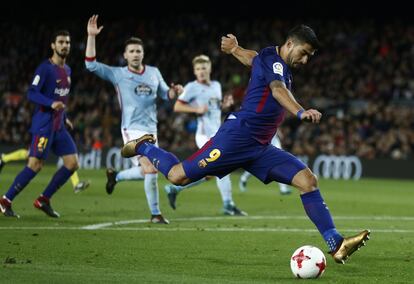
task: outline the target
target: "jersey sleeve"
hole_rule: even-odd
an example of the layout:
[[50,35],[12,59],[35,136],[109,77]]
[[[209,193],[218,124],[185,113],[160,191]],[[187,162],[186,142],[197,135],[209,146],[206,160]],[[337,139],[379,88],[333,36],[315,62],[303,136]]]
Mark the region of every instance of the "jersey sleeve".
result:
[[86,59],[85,62],[86,69],[103,79],[109,81],[114,84],[116,84],[118,80],[116,75],[117,73],[116,71],[118,67],[113,67],[99,62],[94,59],[93,61]]
[[217,82],[217,86],[218,84],[217,88],[219,93],[219,98],[221,102],[223,100],[222,89],[220,82]]
[[285,82],[285,77],[286,67],[280,58],[271,56],[262,56],[261,61],[261,63],[265,80],[268,85],[273,81],[277,80],[280,81]]
[[50,107],[54,100],[44,95],[41,91],[45,83],[48,74],[46,66],[42,64],[36,70],[31,84],[28,90],[28,98],[31,102],[44,106]]
[[178,97],[178,101],[189,104],[193,100],[195,93],[194,95],[193,86],[192,88],[193,84],[191,83],[187,83],[184,87],[183,93]]
[[158,68],[156,68],[156,75],[159,82],[159,84],[157,90],[157,96],[158,96],[165,100],[169,100],[169,98],[168,94],[169,88],[162,76]]

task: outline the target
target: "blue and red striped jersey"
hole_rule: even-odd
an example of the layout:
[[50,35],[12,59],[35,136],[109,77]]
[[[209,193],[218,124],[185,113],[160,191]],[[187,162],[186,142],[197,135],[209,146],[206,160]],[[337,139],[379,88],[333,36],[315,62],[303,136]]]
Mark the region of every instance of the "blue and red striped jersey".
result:
[[32,119],[32,124],[30,130],[33,133],[44,133],[59,130],[64,126],[65,111],[62,109],[58,111],[53,110],[51,106],[54,101],[62,101],[66,106],[68,99],[68,95],[70,90],[71,80],[71,69],[66,64],[62,67],[55,64],[49,59],[42,62],[36,69],[32,83],[29,88],[28,93],[28,99],[32,102],[36,104]]
[[237,118],[241,118],[246,121],[246,125],[255,139],[263,144],[270,143],[276,132],[278,127],[284,119],[285,110],[273,96],[270,87],[270,83],[276,79],[285,83],[286,87],[291,90],[292,76],[288,66],[279,55],[275,46],[263,48],[253,60],[252,65],[251,76],[247,90],[240,111],[234,114]]

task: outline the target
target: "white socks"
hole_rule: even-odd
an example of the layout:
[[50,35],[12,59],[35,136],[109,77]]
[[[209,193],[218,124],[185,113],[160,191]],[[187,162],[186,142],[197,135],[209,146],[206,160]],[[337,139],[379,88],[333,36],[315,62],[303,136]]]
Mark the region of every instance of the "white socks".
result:
[[142,170],[140,166],[134,166],[129,169],[128,169],[118,172],[116,179],[117,182],[127,180],[140,180],[144,179],[144,174],[143,176]]
[[252,174],[250,172],[246,171],[243,171],[245,172],[241,175],[240,179],[244,182],[245,182],[249,179]]
[[159,206],[159,196],[157,178],[158,174],[145,174],[144,183],[145,192],[148,204],[149,207],[152,215],[157,215],[161,214],[161,212]]
[[223,202],[223,204],[233,204],[232,195],[232,187],[231,182],[230,175],[226,175],[226,176],[220,179],[217,176],[216,181],[217,185],[220,191]]

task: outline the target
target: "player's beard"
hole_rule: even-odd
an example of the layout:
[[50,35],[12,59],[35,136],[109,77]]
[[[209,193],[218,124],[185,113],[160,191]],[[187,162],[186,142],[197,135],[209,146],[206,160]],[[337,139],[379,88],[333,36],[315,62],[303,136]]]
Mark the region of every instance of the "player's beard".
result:
[[138,70],[141,66],[142,65],[142,61],[138,60],[135,60],[130,62],[130,66],[133,67],[133,68]]
[[63,59],[66,59],[69,54],[69,50],[64,50],[60,51],[60,52],[56,50],[56,54]]

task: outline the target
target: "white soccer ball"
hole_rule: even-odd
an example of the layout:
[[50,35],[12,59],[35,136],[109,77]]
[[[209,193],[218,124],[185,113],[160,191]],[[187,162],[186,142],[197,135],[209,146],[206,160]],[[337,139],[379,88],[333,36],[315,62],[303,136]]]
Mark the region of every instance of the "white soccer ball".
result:
[[317,278],[321,276],[324,272],[326,267],[326,259],[323,253],[319,248],[310,245],[306,245],[297,249],[293,254],[290,262],[292,273],[298,278]]

